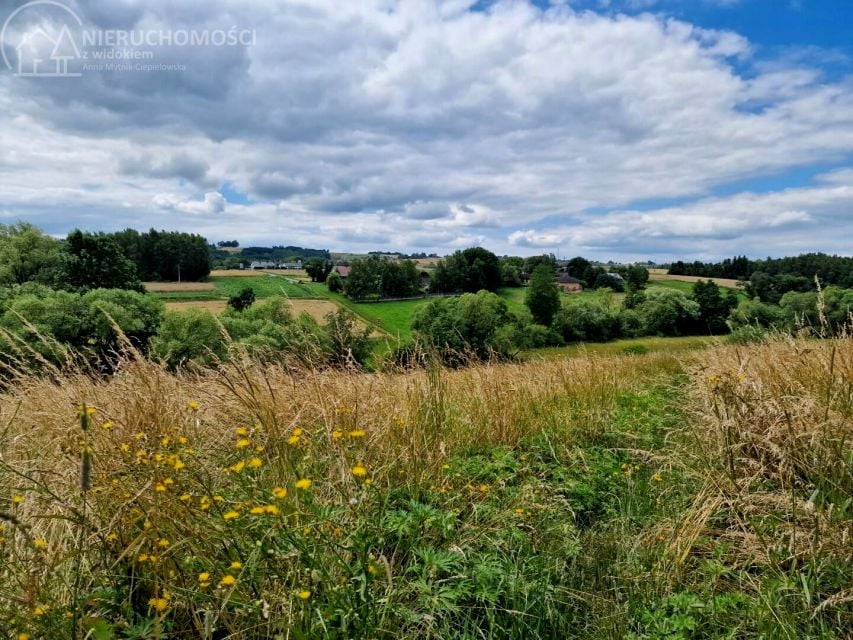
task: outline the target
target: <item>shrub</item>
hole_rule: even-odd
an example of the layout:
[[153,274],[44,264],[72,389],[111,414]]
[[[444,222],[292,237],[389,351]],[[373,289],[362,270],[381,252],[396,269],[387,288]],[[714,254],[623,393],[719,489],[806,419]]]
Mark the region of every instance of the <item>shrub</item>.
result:
[[256,299],[254,291],[251,287],[245,287],[239,292],[229,297],[227,305],[236,311],[242,311],[250,307]]
[[176,312],[166,312],[164,320],[157,335],[151,340],[151,354],[172,368],[189,364],[202,365],[210,365],[225,359],[227,354],[227,341],[221,324],[210,311],[199,309],[191,309],[186,311]]
[[343,279],[338,272],[332,272],[327,276],[326,283],[329,291],[336,293],[341,293],[344,289],[344,283]]
[[619,313],[613,302],[612,296],[607,294],[589,298],[577,298],[572,300],[557,312],[552,326],[562,337],[567,342],[576,342],[580,341],[601,342],[610,340],[619,337],[620,332]]
[[655,288],[646,292],[646,300],[636,308],[642,327],[642,334],[647,335],[659,335],[663,336],[687,334],[696,331],[696,323],[700,315],[700,309],[699,304],[689,298],[683,292],[671,289]]

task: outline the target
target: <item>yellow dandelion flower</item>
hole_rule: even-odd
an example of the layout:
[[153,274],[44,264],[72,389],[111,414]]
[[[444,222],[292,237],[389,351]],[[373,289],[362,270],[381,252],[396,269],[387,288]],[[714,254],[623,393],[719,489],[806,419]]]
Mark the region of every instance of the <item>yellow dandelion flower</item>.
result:
[[296,436],[300,436],[303,434],[303,430],[300,428],[296,428],[292,430],[292,435]]
[[15,495],[12,499],[13,504],[18,505],[18,504],[22,504],[25,500],[24,496],[19,495]]
[[169,602],[168,598],[164,597],[152,597],[148,602],[153,609],[159,613],[161,613],[167,609]]
[[171,544],[169,540],[164,538],[162,538],[157,542],[157,546],[163,548],[168,548]]
[[171,478],[166,478],[163,480],[163,484],[170,486],[174,484],[174,480]]
[[193,411],[197,411],[199,408],[199,402],[195,401],[190,401],[187,405],[188,408]]
[[295,435],[293,435],[288,438],[287,443],[290,445],[295,445],[299,443],[300,441],[300,437]]
[[254,457],[249,460],[247,464],[251,468],[258,468],[262,466],[263,465],[263,461],[259,458],[258,457]]
[[131,447],[130,444],[126,443],[122,443],[119,448],[121,452],[129,452]]
[[154,488],[155,492],[161,493],[167,491],[167,488],[165,484],[161,483],[157,483]]
[[657,473],[653,474],[652,479],[655,482],[662,482],[663,478],[661,474]]
[[186,468],[186,464],[178,458],[176,458],[173,467],[175,471],[179,471],[185,468]]
[[198,575],[198,581],[201,582],[207,582],[211,579],[211,574],[208,572],[203,572],[199,574]]
[[310,599],[311,595],[311,591],[307,590],[302,590],[297,593],[297,597],[302,600],[306,600]]
[[373,480],[369,478],[364,481],[365,486],[366,485],[368,485],[368,486],[373,484]]
[[33,541],[33,545],[36,549],[40,550],[44,550],[48,548],[48,542],[43,538],[38,538]]
[[361,464],[358,464],[351,469],[353,476],[358,477],[363,477],[367,475],[367,470],[365,466]]
[[477,487],[480,492],[485,493],[489,491],[490,491],[491,487],[489,485],[485,484],[481,484]]
[[231,471],[237,473],[241,472],[245,467],[246,463],[243,461],[238,461],[238,462],[228,468]]
[[312,481],[309,479],[299,479],[295,484],[296,489],[305,490],[309,489],[312,485]]
[[161,443],[160,441],[161,446],[166,447],[171,443],[171,438],[168,436],[163,436],[165,437],[161,438]]
[[331,434],[332,438],[336,440],[342,438],[343,436],[343,432],[339,430],[333,430]]
[[229,586],[233,585],[238,581],[235,577],[229,574],[224,576],[220,581],[220,585],[225,586]]
[[247,438],[242,438],[237,440],[235,444],[235,448],[240,449],[248,447],[251,445],[251,441]]
[[111,430],[114,426],[113,422],[109,421],[105,421],[107,422],[102,423],[101,427],[105,430]]
[[232,510],[224,514],[223,517],[226,521],[230,521],[235,519],[239,517],[239,513],[236,511]]
[[188,444],[189,441],[187,437],[183,436],[179,436],[177,440],[179,444],[184,445]]
[[266,505],[264,508],[265,513],[268,515],[279,515],[280,512],[278,507],[274,505]]
[[287,489],[282,487],[276,487],[272,489],[272,496],[278,499],[282,499],[286,498],[287,494]]
[[265,510],[263,506],[257,506],[250,509],[249,513],[253,515],[260,515],[264,514]]
[[33,615],[37,617],[42,616],[46,613],[46,608],[40,606],[36,606],[33,610]]
[[31,638],[30,634],[22,632],[23,633],[18,633],[16,636],[16,640],[30,640]]
[[362,430],[353,430],[348,432],[348,436],[351,438],[362,438],[366,436],[366,431]]
[[112,542],[118,540],[118,534],[114,532],[110,532],[106,537],[107,541]]
[[230,569],[234,570],[238,570],[242,569],[242,563],[238,561],[231,562]]
[[248,436],[250,430],[246,427],[239,427],[235,429],[235,434],[238,436],[243,437]]
[[137,559],[138,562],[145,562],[149,560],[149,555],[144,553],[138,556]]
[[224,501],[224,498],[220,495],[215,495],[213,498],[214,501],[219,502],[220,502]]

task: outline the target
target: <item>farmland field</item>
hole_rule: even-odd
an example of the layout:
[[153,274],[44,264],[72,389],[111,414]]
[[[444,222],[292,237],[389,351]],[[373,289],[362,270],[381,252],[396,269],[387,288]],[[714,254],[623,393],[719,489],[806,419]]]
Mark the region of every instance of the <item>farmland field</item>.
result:
[[[201,301],[226,300],[229,296],[239,293],[244,287],[251,287],[258,298],[282,295],[292,298],[310,298],[323,297],[305,283],[295,281],[291,278],[280,275],[262,274],[251,271],[251,275],[239,276],[211,276],[209,283],[156,283],[157,288],[150,290],[152,294],[165,301]],[[175,285],[167,289],[166,285]]]

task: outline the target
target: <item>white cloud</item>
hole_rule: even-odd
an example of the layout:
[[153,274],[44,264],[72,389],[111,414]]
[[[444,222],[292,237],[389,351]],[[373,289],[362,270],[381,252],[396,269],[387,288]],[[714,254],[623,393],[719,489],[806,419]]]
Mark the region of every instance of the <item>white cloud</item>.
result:
[[[801,200],[783,205],[770,196],[706,199],[717,185],[816,163],[843,163],[853,149],[853,87],[847,79],[832,83],[801,61],[753,66],[751,44],[737,34],[705,30],[658,15],[599,15],[556,4],[545,12],[524,1],[501,1],[486,11],[471,11],[472,2],[291,0],[271,5],[215,0],[200,10],[155,0],[111,12],[103,1],[78,8],[89,20],[124,28],[231,26],[257,29],[257,45],[249,48],[172,48],[166,58],[187,63],[186,73],[95,73],[69,82],[25,82],[8,74],[0,75],[0,208],[59,233],[72,227],[113,228],[117,225],[181,227],[250,242],[295,242],[344,249],[349,245],[442,250],[482,240],[500,250],[546,248],[558,241],[620,253],[622,246],[706,248],[705,238],[728,238],[730,254],[757,229],[780,231],[794,226],[816,245],[832,245],[837,234],[815,221],[846,202],[834,196],[825,207]],[[698,200],[692,204],[655,211],[636,211],[635,202],[670,198]],[[225,181],[250,197],[251,205],[227,204],[218,189]],[[851,182],[838,173],[838,187]]]

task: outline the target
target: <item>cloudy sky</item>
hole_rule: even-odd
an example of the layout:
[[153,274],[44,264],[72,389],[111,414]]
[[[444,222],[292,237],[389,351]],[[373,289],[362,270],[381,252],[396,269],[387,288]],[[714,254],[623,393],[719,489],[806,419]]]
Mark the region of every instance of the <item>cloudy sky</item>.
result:
[[[715,258],[742,253],[755,257],[817,251],[853,254],[853,3],[848,0],[571,0],[567,2],[462,0],[288,0],[249,3],[235,0],[104,0],[35,4],[16,12],[25,2],[0,0],[0,20],[6,20],[0,76],[0,222],[29,220],[51,233],[152,227],[196,231],[211,240],[238,239],[244,244],[295,244],[341,251],[378,249],[441,252],[481,243],[501,254],[555,253],[609,259]],[[145,39],[139,47],[92,41],[93,35],[113,33]],[[110,52],[126,53],[140,57],[120,69],[96,68]],[[64,55],[73,77],[24,77],[20,72],[54,70]],[[207,44],[180,42],[190,31],[210,37]],[[56,45],[64,24],[76,45]],[[227,31],[255,35],[214,44]]]

